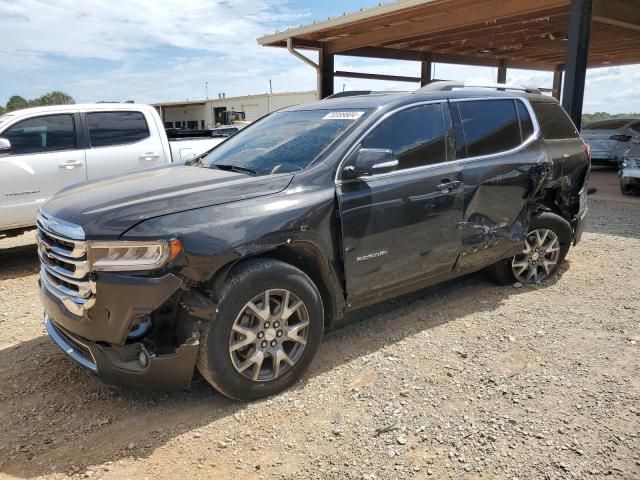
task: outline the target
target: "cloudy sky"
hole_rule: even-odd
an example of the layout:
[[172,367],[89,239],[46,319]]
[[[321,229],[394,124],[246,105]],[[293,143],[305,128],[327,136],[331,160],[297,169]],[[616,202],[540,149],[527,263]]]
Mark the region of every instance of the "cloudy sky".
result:
[[[137,103],[205,98],[205,81],[211,98],[223,91],[229,96],[267,92],[270,78],[275,92],[315,89],[315,72],[283,49],[259,47],[254,39],[265,34],[377,4],[379,0],[326,0],[322,1],[264,0],[130,0],[124,1],[92,0],[81,2],[74,0],[0,0],[2,31],[0,46],[0,104],[4,104],[11,95],[18,94],[31,99],[53,89],[63,90],[82,102],[134,99]],[[606,111],[617,113],[633,111],[640,112],[640,65],[591,70],[588,75],[585,112]],[[337,57],[336,69],[419,76],[419,65],[414,62],[399,62]],[[496,69],[437,64],[434,71],[437,78],[491,82],[495,81]],[[336,78],[336,90],[364,88],[400,90],[414,88],[413,84]],[[510,70],[507,82],[551,87],[551,73]]]

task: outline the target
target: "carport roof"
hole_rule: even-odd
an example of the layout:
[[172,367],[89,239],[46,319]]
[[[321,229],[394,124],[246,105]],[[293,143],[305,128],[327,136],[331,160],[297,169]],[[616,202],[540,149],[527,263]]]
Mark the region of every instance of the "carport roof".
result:
[[[258,44],[265,46],[286,47],[288,37],[292,38],[293,46],[300,48],[322,49],[328,54],[419,60],[430,59],[434,62],[493,66],[504,64],[514,68],[526,68],[552,70],[562,66],[565,61],[571,0],[401,0],[396,2],[382,5],[258,38]],[[638,0],[594,0],[588,67],[594,67],[640,63],[640,6]]]

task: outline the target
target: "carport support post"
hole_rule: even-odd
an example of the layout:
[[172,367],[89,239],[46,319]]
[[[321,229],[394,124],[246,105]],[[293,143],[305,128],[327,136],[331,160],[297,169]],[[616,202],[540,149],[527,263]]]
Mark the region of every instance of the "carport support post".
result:
[[319,51],[320,82],[319,83],[319,98],[322,99],[333,94],[334,92],[334,55],[327,53],[324,48]]
[[563,90],[563,106],[570,116],[578,129],[580,129],[584,95],[586,71],[587,67],[593,0],[572,0],[570,11],[566,65],[566,69]]
[[507,68],[505,60],[500,60],[497,73],[497,83],[505,84],[506,83],[507,75]]
[[554,73],[553,80],[552,93],[553,97],[560,101],[562,96],[562,90],[563,70],[561,65],[558,65]]
[[421,62],[421,87],[422,87],[432,82],[432,57],[430,53],[426,53],[424,58]]

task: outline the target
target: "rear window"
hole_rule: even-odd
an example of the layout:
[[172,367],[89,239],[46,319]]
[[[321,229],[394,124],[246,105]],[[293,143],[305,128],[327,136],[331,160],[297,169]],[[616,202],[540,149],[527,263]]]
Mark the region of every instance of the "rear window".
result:
[[91,144],[92,147],[99,147],[119,145],[134,143],[149,137],[149,130],[144,116],[141,112],[125,111],[117,111],[115,112],[94,112],[86,114]]
[[538,120],[543,138],[547,140],[578,138],[579,134],[573,123],[560,104],[552,102],[533,102],[532,105]]
[[[521,144],[521,132],[514,103],[512,99],[496,100],[462,101],[457,103],[461,121],[465,147],[466,147],[466,156],[471,157],[494,154],[510,150]],[[459,158],[464,157],[464,148],[458,148]]]

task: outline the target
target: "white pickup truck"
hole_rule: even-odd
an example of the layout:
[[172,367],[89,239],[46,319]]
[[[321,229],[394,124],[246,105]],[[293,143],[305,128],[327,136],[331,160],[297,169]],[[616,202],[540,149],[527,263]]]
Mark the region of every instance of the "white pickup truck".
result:
[[226,138],[183,138],[169,141],[157,111],[149,105],[105,103],[53,106],[32,108],[16,111],[0,116],[0,237],[16,235],[34,226],[38,208],[57,191],[72,184],[111,175],[173,163],[182,163],[203,153],[222,142]]

